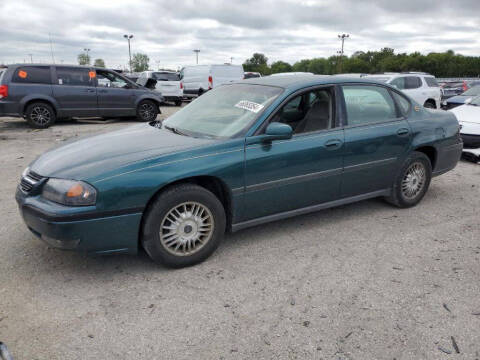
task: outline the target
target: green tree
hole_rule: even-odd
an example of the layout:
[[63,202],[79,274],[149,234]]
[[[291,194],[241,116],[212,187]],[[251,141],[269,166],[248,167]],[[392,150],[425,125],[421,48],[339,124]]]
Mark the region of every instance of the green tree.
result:
[[292,71],[292,67],[289,63],[282,61],[276,61],[271,64],[271,73],[277,73],[290,72]]
[[90,56],[86,53],[79,53],[77,57],[79,65],[90,65]]
[[104,60],[100,58],[94,60],[94,66],[96,67],[100,67],[105,68],[106,66]]
[[132,71],[136,72],[140,72],[145,71],[149,69],[149,57],[145,54],[139,53],[135,53],[132,58],[132,62],[131,67],[132,65]]
[[259,72],[263,75],[269,75],[271,72],[270,68],[269,68],[267,63],[268,59],[264,54],[260,53],[254,53],[252,57],[244,62],[243,67],[245,71],[258,72]]

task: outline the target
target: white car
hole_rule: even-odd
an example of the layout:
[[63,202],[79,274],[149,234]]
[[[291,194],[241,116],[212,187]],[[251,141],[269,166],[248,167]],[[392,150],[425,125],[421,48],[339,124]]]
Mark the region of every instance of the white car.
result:
[[408,72],[410,73],[385,73],[365,76],[365,78],[387,83],[402,91],[419,104],[427,108],[439,109],[441,106],[441,102],[442,92],[434,76],[426,73]]
[[465,148],[480,148],[480,96],[477,96],[469,101],[465,104],[454,108],[448,111],[454,113],[461,126],[460,132]]
[[199,96],[211,89],[221,85],[237,81],[243,80],[244,76],[244,71],[242,65],[223,64],[219,65],[207,65],[185,66],[180,72],[180,77],[184,87],[184,95],[191,98]]
[[300,75],[314,75],[313,73],[309,72],[285,72],[281,73],[275,73],[270,76],[283,76]]
[[162,95],[164,97],[165,101],[174,102],[176,106],[181,106],[183,97],[183,85],[180,80],[180,76],[178,73],[170,71],[145,71],[139,74],[137,81],[138,84],[149,87],[148,80],[152,79],[156,81],[154,86],[156,91],[159,91]]

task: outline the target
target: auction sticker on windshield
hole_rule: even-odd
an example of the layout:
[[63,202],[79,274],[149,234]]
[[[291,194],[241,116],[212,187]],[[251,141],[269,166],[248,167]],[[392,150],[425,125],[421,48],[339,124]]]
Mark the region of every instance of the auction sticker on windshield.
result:
[[257,113],[264,107],[262,104],[260,104],[246,100],[242,100],[235,104],[234,106],[241,109],[247,110],[252,112]]

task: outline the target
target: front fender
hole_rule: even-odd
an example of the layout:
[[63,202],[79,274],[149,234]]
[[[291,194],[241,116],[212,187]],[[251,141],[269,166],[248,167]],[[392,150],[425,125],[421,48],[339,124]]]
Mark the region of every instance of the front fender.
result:
[[159,105],[160,106],[164,101],[164,100],[163,96],[159,93],[158,94],[152,93],[146,93],[137,97],[135,101],[135,107],[137,107],[140,102],[144,100],[148,100],[153,101]]

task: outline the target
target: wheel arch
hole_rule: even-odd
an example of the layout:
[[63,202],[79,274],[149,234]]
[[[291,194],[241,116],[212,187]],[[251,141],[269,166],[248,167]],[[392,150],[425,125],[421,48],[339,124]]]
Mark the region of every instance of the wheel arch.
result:
[[424,101],[424,105],[428,103],[432,104],[435,108],[437,107],[435,99],[431,98],[427,98],[425,102]]
[[425,154],[429,159],[432,167],[432,171],[434,170],[437,163],[438,154],[437,149],[433,146],[420,146],[416,148],[415,147],[414,151],[420,152]]
[[54,111],[56,116],[58,116],[58,106],[57,102],[53,99],[48,97],[42,96],[35,97],[37,96],[33,97],[31,97],[24,99],[21,103],[21,110],[20,114],[23,116],[24,115],[27,108],[30,104],[37,102],[42,102],[47,104],[52,107]]

